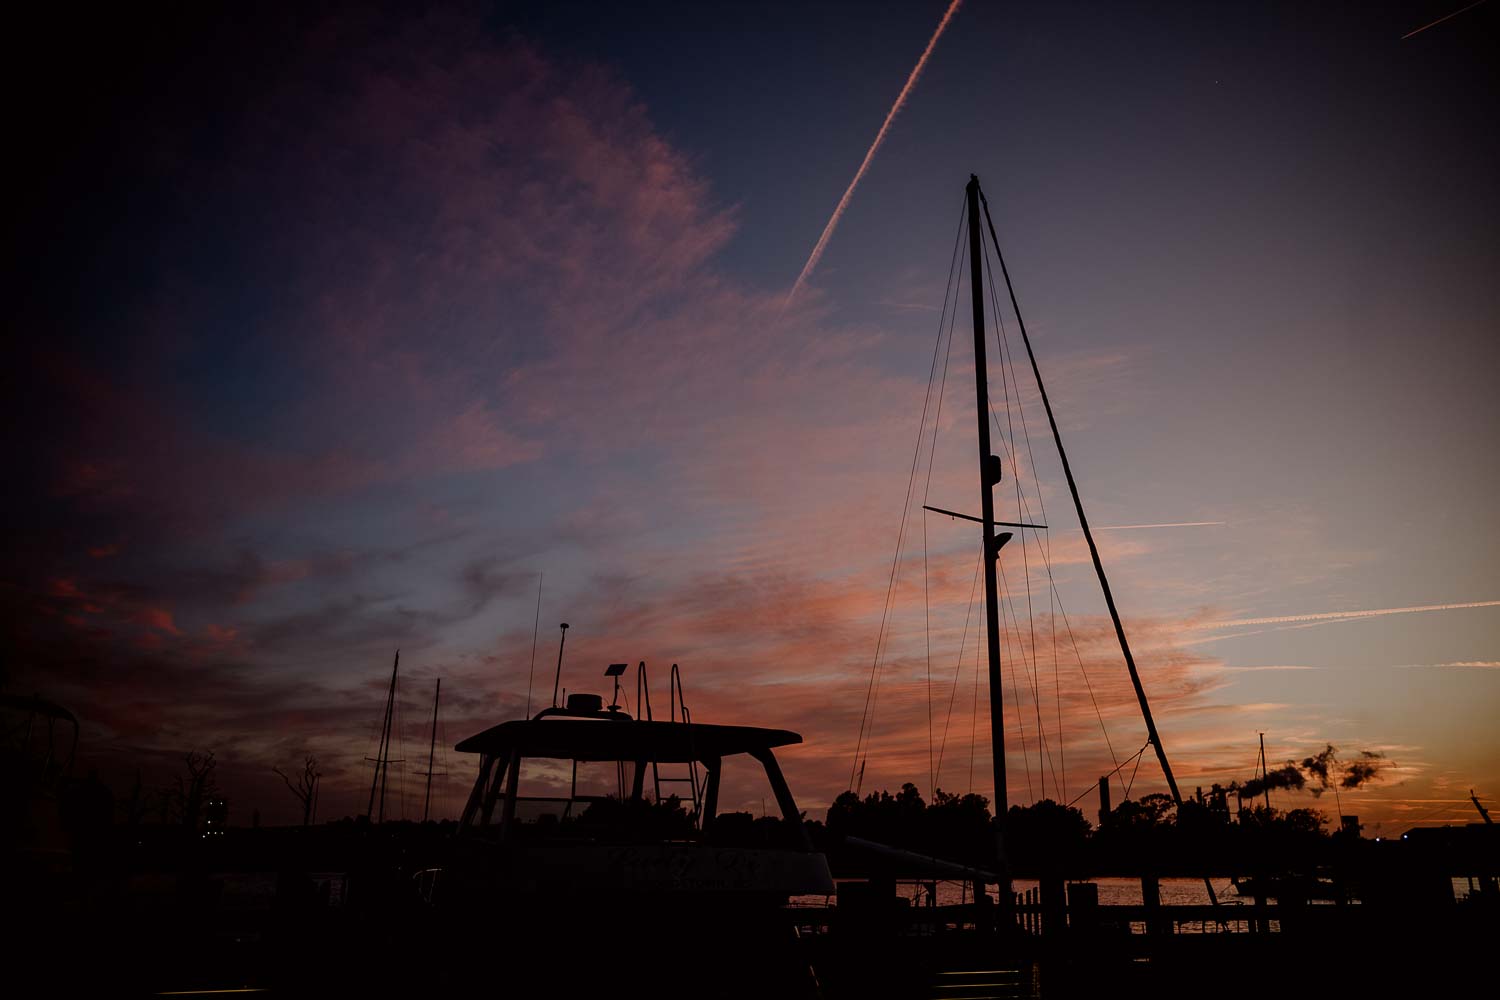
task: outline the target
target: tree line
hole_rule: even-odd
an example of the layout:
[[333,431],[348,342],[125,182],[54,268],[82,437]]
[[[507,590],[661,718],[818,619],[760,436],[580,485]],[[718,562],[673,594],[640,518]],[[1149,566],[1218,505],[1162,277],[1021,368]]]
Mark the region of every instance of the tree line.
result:
[[[1077,808],[1047,799],[1007,810],[1005,830],[1007,852],[1013,874],[1126,875],[1151,870],[1161,874],[1239,871],[1272,863],[1284,866],[1318,862],[1358,833],[1330,833],[1328,815],[1311,807],[1279,810],[1264,804],[1243,804],[1232,812],[1227,802],[1234,789],[1215,785],[1202,800],[1185,800],[1180,809],[1168,794],[1150,794],[1120,802],[1095,825]],[[818,845],[838,855],[844,838],[856,837],[971,866],[990,869],[996,862],[996,847],[989,799],[977,794],[954,795],[936,789],[929,804],[914,784],[904,783],[897,792],[842,793],[830,805],[822,822],[809,823]]]

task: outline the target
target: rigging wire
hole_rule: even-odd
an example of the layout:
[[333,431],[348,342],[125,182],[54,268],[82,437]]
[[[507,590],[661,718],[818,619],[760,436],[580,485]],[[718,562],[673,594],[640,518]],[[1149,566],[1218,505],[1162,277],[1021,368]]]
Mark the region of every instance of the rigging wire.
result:
[[[398,741],[399,763],[405,763],[404,724],[404,716],[402,702],[402,684],[398,678],[393,709],[393,733]],[[398,768],[397,773],[397,799],[399,806],[401,819],[406,819],[406,776],[404,768]],[[389,772],[389,763],[387,763],[387,775]]]
[[439,817],[438,822],[442,823],[442,818],[450,815],[452,806],[450,793],[448,743],[448,733],[446,720],[439,716],[438,728],[441,742],[440,772],[441,780],[438,787]]
[[924,634],[925,638],[928,732],[929,789],[936,790],[937,769],[934,763],[933,738],[931,647],[931,629],[928,552],[927,513],[926,505],[930,495],[930,488],[938,434],[946,386],[946,380],[951,360],[954,326],[958,311],[956,307],[950,311],[946,337],[947,342],[942,373],[937,394],[923,494],[922,529],[923,558]]
[[[1029,568],[1029,549],[1025,528],[1019,529],[1023,567],[1023,582],[1025,587],[1032,667],[1028,674],[1036,717],[1038,740],[1038,768],[1043,798],[1046,798],[1046,769],[1052,765],[1050,752],[1047,747],[1046,730],[1042,720],[1040,694],[1040,664],[1038,656]],[[1011,387],[1015,380],[1003,350],[997,352],[1002,376],[1002,389],[1007,417],[1005,437],[1012,462],[1012,477],[1015,483],[1018,516],[1027,509],[1025,496],[1023,492],[1012,410],[1013,404]],[[991,307],[998,324],[1003,321],[993,290],[993,275],[989,268],[988,251],[986,246],[985,253],[986,272],[989,276]],[[1020,407],[1020,390],[1016,383],[1014,406]],[[998,417],[992,409],[991,415],[998,428]],[[998,348],[1000,344],[997,326],[996,335]],[[1035,479],[1034,461],[1031,473]],[[1052,767],[1055,780],[1057,771]],[[1042,766],[1045,758],[1047,767]]]
[[936,790],[949,731],[951,724],[956,696],[960,683],[960,678],[964,652],[972,613],[983,556],[982,551],[976,561],[958,654],[956,661],[954,675],[942,739],[939,748],[933,781],[934,795]]
[[[1135,766],[1130,779],[1127,783],[1125,791],[1125,800],[1129,800],[1132,787],[1140,766],[1140,754],[1138,752]],[[1151,742],[1148,738],[1147,745],[1149,746]]]
[[1059,798],[1066,794],[1067,780],[1064,726],[1059,666],[1057,649],[1056,622],[1057,614],[1056,610],[1055,589],[1049,586],[1049,629],[1054,685],[1055,712],[1057,717],[1057,739],[1061,784],[1059,788]]
[[[890,610],[894,606],[900,559],[903,549],[911,496],[919,463],[923,435],[925,431],[926,415],[931,400],[933,377],[936,367],[936,352],[942,341],[942,317],[940,316],[939,340],[935,347],[935,352],[926,389],[923,412],[919,427],[900,528],[898,532],[897,549],[887,593],[887,608],[883,615],[882,634]],[[866,760],[859,765],[859,781],[862,786],[869,741],[871,741],[881,685],[881,678],[878,667],[881,644],[877,641],[876,667],[873,679],[873,689],[868,702],[869,723],[864,735],[865,740]],[[967,255],[959,242],[967,228],[962,222],[956,240],[958,276],[953,295],[953,315],[956,316],[959,293],[962,287],[962,265]]]
[[935,788],[935,772],[933,748],[933,734],[931,668],[931,634],[928,555],[927,520],[924,510],[922,520],[923,583],[926,695],[929,778],[929,788]]
[[[1104,779],[1114,775],[1134,760],[1138,760],[1151,745],[1149,738],[1132,756],[1123,762],[1117,763],[1114,769],[1102,776],[1077,796],[1067,803],[1067,807],[1071,807],[1099,786]],[[1128,800],[1128,790],[1126,796]]]
[[[1004,571],[1003,562],[997,562],[1005,597],[1000,610],[1003,619],[1005,608],[1009,607],[1011,621],[1014,625],[1017,646],[1035,702],[1037,686],[1035,679],[1034,664],[1026,660],[1026,647],[1022,640],[1018,614],[1015,608],[1013,595]],[[1035,802],[1036,796],[1031,783],[1029,757],[1027,753],[1024,734],[1025,724],[1021,694],[1023,690],[1016,676],[1014,663],[1015,657],[1005,657],[1011,668],[1012,687],[1015,692],[1018,728],[1021,736],[1024,763],[1027,770],[1028,793]],[[1002,442],[1013,469],[1017,468],[1014,445],[991,404],[990,415],[996,434]],[[1039,743],[1038,756],[1038,774],[1044,778],[1041,747]],[[1020,506],[1023,514],[1030,510],[1022,496]],[[1002,646],[1007,646],[1006,631],[1002,626],[1001,639]],[[1008,393],[1008,388],[1003,382],[1002,388]],[[1024,529],[1017,529],[1022,531],[1024,549]]]
[[[1026,658],[1026,644],[1022,641],[1018,614],[1016,610],[1012,593],[1005,578],[1003,562],[999,567],[1004,587],[1005,596],[1002,612],[1008,607],[1010,611],[1010,620],[1015,630],[1017,647],[1037,711],[1038,726],[1041,727],[1039,682],[1040,672],[1035,650],[1034,625],[1032,629],[1032,657],[1029,662]],[[1030,782],[1030,773],[1029,752],[1026,746],[1024,733],[1025,725],[1019,693],[1024,689],[1020,684],[1015,672],[1014,657],[1006,657],[1011,669],[1013,689],[1016,693],[1017,703],[1017,722],[1021,737],[1023,752],[1023,759],[1027,773],[1029,794],[1035,799],[1035,791]],[[1007,433],[1007,426],[1001,423],[995,410],[991,405],[990,415],[996,434],[1000,438],[1014,470],[1019,470],[1019,460],[1013,437],[1014,422],[1008,418],[1010,433]],[[1075,657],[1085,677],[1085,682],[1090,692],[1106,743],[1110,750],[1112,759],[1117,761],[1105,726],[1089,681],[1083,667],[1081,655],[1077,649],[1075,637],[1074,644]],[[1021,518],[1028,520],[1033,519],[1030,510],[1029,498],[1018,490],[1018,503]],[[1050,545],[1042,552],[1051,590],[1056,591],[1049,553]],[[1022,411],[1023,431],[1025,426],[1024,407],[1019,406],[1020,390],[1017,382],[1015,391],[1017,406]],[[1057,771],[1051,760],[1051,754],[1047,753],[1047,766],[1053,769],[1054,781],[1058,780]],[[1044,749],[1039,745],[1038,754],[1038,773],[1043,771],[1042,756]],[[1010,384],[1003,380],[1002,385],[1003,391],[1009,401]],[[1042,520],[1045,521],[1045,512],[1038,488],[1038,502],[1042,512]],[[1034,479],[1036,480],[1034,454],[1029,452]],[[1001,640],[1003,645],[1009,645],[1006,641],[1006,632],[1002,629]],[[998,319],[1003,319],[996,304],[994,312]],[[1030,583],[1028,574],[1027,583],[1029,604]],[[1008,370],[1002,364],[1002,375]],[[1002,344],[1002,358],[1006,355]],[[1020,529],[1023,533],[1023,551],[1024,549],[1024,529]],[[1069,621],[1068,627],[1071,635],[1071,625]],[[1058,599],[1060,604],[1060,593]]]
[[[1000,577],[1001,591],[1004,595],[1000,607],[1001,646],[1007,646],[1006,638],[1008,631],[1005,616],[1006,608],[1010,610],[1010,622],[1016,637],[1015,644],[1021,655],[1004,657],[1005,662],[1009,664],[1011,673],[1011,684],[1014,696],[1019,736],[1022,746],[1023,760],[1028,786],[1028,794],[1034,802],[1037,798],[1031,780],[1030,761],[1026,743],[1024,706],[1022,700],[1022,689],[1016,674],[1015,662],[1019,658],[1030,682],[1031,669],[1025,658],[1025,648],[1022,642],[1018,618],[1003,564],[997,559],[997,567]],[[1039,775],[1043,772],[1039,747],[1037,771]]]
[[1425,822],[1444,812],[1456,812],[1461,811],[1467,814],[1471,807],[1467,800],[1461,800],[1463,804],[1450,804],[1441,806],[1414,819],[1408,820],[1404,819],[1400,822],[1412,824]]
[[[1014,694],[1018,733],[1022,746],[1023,764],[1028,786],[1028,794],[1034,801],[1036,797],[1031,775],[1030,758],[1025,736],[1025,719],[1021,693],[1025,689],[1020,685],[1015,668],[1015,659],[1020,658],[1029,683],[1034,688],[1032,665],[1026,660],[1026,648],[1020,637],[1019,616],[1015,607],[1011,589],[1005,576],[1003,562],[996,561],[1000,576],[1000,591],[1003,596],[999,608],[1001,623],[999,642],[1003,650],[1010,648],[1009,636],[1011,631],[1006,628],[1005,613],[1008,607],[1010,614],[1010,622],[1014,629],[1017,656],[1004,655],[1001,659],[1011,667],[1011,687]],[[1005,427],[1000,424],[992,405],[990,413],[997,437],[1001,440],[1006,454],[1013,457],[1015,453],[1013,444],[1009,441]],[[1039,748],[1038,763],[1038,773],[1043,772]],[[1002,689],[1002,706],[1005,695]]]
[[[1041,676],[1029,566],[1030,547],[1027,542],[1027,529],[1020,529],[1023,572],[1023,582],[1027,611],[1027,631],[1030,642],[1030,663],[1029,680],[1032,686],[1032,695],[1036,718],[1038,747],[1038,768],[1042,799],[1046,797],[1046,778],[1048,769],[1052,770],[1055,784],[1057,777],[1047,739],[1047,732],[1042,717],[1040,692]],[[1018,511],[1023,509],[1021,478],[1018,474],[1012,474],[1016,487]],[[1006,405],[1009,421],[1010,395],[1006,393]],[[1047,768],[1041,765],[1045,758]],[[1011,436],[1013,442],[1014,436],[1012,427]],[[1006,367],[1002,363],[1002,374]],[[1022,640],[1018,634],[1018,643]]]
[[[1029,569],[1029,547],[1026,543],[1026,529],[1020,529],[1022,538],[1023,583],[1025,588],[1032,669],[1030,677],[1037,724],[1039,762],[1038,766],[1042,795],[1046,799],[1046,769],[1041,768],[1041,762],[1044,757],[1048,768],[1052,770],[1055,785],[1057,776],[1047,740],[1047,732],[1042,719],[1040,688],[1040,665],[1038,653]],[[1019,496],[1020,482],[1017,475],[1017,490]]]
[[[1056,582],[1050,555],[1050,534],[1042,534],[1043,557],[1051,593],[1062,616],[1071,647],[1112,762],[1119,766],[1120,760],[1114,748],[1068,614]],[[986,245],[986,265],[990,278],[990,294],[996,322],[996,339],[1003,361],[1003,369],[1011,372],[1012,379],[1016,379],[1012,352],[1003,311],[999,310],[996,287]],[[1024,405],[1020,405],[1019,410],[1036,492],[1040,522],[1049,523],[1030,438]],[[1055,687],[1059,701],[1059,751],[1065,781],[1065,768],[1060,701],[1060,679],[1055,676]],[[1022,520],[1033,520],[1027,498],[1022,494]],[[1010,452],[1013,468],[1018,468],[1017,454]],[[998,416],[992,411],[991,416],[998,430],[999,426]],[[1017,379],[1017,395],[1019,399],[1019,383]],[[1055,620],[1051,626],[1055,633]]]
[[[1015,607],[1013,592],[1009,586],[1002,561],[997,563],[1005,594],[1002,612],[1008,606],[1016,637],[1016,643],[1034,703],[1038,705],[1038,668],[1036,664],[1034,634],[1031,661],[1026,660],[1027,652],[1019,622],[1019,615]],[[1017,716],[1018,726],[1023,736],[1023,757],[1024,753],[1024,719],[1021,692],[1027,688],[1021,688],[1015,674],[1014,657],[1010,657],[1013,687],[1016,693]],[[991,405],[990,416],[998,437],[1006,444],[1007,455],[1012,458],[1012,469],[1016,468],[1014,447],[1008,439],[1005,429],[998,420],[998,416]],[[1038,772],[1044,781],[1044,767],[1042,760],[1044,749],[1044,733],[1040,733],[1038,741]],[[1021,516],[1029,517],[1029,506],[1021,496]],[[1025,550],[1025,528],[1017,530],[1022,533],[1023,554]],[[1041,726],[1039,707],[1037,715],[1039,730]],[[1029,593],[1029,574],[1026,582]],[[1028,787],[1031,792],[1028,772]],[[1002,630],[1002,644],[1005,634]]]
[[[977,717],[979,698],[980,674],[980,649],[985,646],[985,642],[977,641],[975,649],[975,664],[973,690],[973,706],[971,712],[971,729],[969,749],[969,772],[967,786],[971,794],[974,788],[974,764],[977,729]],[[977,640],[987,639],[987,617],[982,614],[979,623]],[[980,599],[982,608],[985,599],[982,595]]]
[[[1011,666],[1012,686],[1015,696],[1018,729],[1022,746],[1023,762],[1028,784],[1028,794],[1035,800],[1035,790],[1031,780],[1030,758],[1025,736],[1025,723],[1021,693],[1022,689],[1017,678],[1014,661],[1017,657],[1006,655],[1002,659]],[[1000,589],[1005,596],[999,608],[1002,620],[1008,607],[1010,612],[1010,620],[1014,627],[1017,648],[1035,697],[1034,669],[1026,659],[1025,645],[1020,638],[1019,616],[1016,611],[1007,582]],[[1015,456],[1014,445],[1008,439],[1005,427],[1001,426],[992,405],[990,413],[998,436],[1003,443],[1007,455]],[[1003,621],[998,640],[1003,648],[1009,647],[1008,633]],[[1042,771],[1041,757],[1039,749],[1038,764],[1038,774]],[[1004,577],[1003,565],[999,565],[1002,581]],[[971,737],[971,772],[973,746]],[[1002,705],[1005,694],[1002,689]],[[972,788],[972,776],[970,782]]]
[[[1044,799],[1049,769],[1060,799],[1067,789],[1066,733],[1056,618],[1062,615],[1064,628],[1114,769],[1112,775],[1135,763],[1126,791],[1127,797],[1138,773],[1144,748],[1122,762],[1115,748],[1055,577],[1049,533],[1035,528],[1030,539],[1020,527],[1028,628],[1021,631],[1016,596],[1007,583],[1002,592],[1000,643],[1006,647],[1028,791],[1034,797],[1022,691],[1029,687],[1038,741],[1037,771]],[[894,606],[923,444],[928,450],[922,501],[929,500],[959,302],[964,282],[960,267],[967,258],[963,240],[968,221],[962,213],[958,224],[902,512],[850,774],[850,790],[867,763],[883,676],[882,661],[892,642]],[[1047,523],[1044,497],[1007,325],[1000,309],[989,245],[982,242],[1002,377],[1007,419],[1003,424],[991,403],[989,416],[1015,473],[1018,520],[1032,521],[1031,502],[1036,501],[1042,523]],[[931,552],[925,513],[921,527],[929,780],[935,794],[946,751],[973,611],[980,557],[971,585],[941,739],[936,726],[932,669]],[[1044,684],[1036,624],[1035,586],[1030,577],[1030,547],[1035,544],[1048,587],[1048,629],[1053,675],[1052,713],[1056,723],[1053,741],[1042,707]],[[980,676],[980,649],[976,647],[971,717],[969,787],[973,788]],[[1020,449],[1024,442],[1032,483],[1030,490],[1021,481]],[[1018,408],[1022,432],[1019,440],[1014,432]],[[1027,681],[1021,682],[1015,660],[1020,659]],[[944,354],[941,376],[937,368],[937,354]],[[928,413],[934,416],[929,438]]]
[[1073,649],[1091,701],[1113,763],[1119,766],[1119,760],[1116,755],[1109,737],[1107,727],[1104,722],[1101,710],[1082,660],[1067,612],[1054,582],[1052,582],[1052,591],[1057,600],[1058,607],[1069,635],[1070,643]]
[[[372,783],[378,779],[379,770],[380,746],[383,734],[384,718],[384,705],[382,704],[379,720],[371,719],[368,725],[369,731],[367,746],[367,751],[362,760],[372,762]],[[373,823],[373,810],[371,810],[370,818]]]
[[[1014,404],[1020,415],[1033,484],[1037,487],[1038,503],[1045,522],[1045,509],[1041,502],[1038,470],[1030,440],[1019,384],[1008,348],[1008,336],[1002,340],[1004,318],[999,306],[989,254],[988,245],[984,246],[984,261],[992,310],[996,318],[995,337],[999,352],[1013,470],[1019,515],[1030,509],[1022,485],[1012,412],[1012,386],[1014,386]],[[1039,745],[1039,769],[1042,773],[1042,795],[1046,798],[1045,773],[1040,764],[1043,755],[1057,785],[1058,776],[1046,738],[1046,729],[1043,723],[1040,692],[1041,679],[1029,569],[1029,552],[1026,529],[1020,529],[1022,544],[1022,556],[1033,667],[1033,699],[1036,712]],[[1050,578],[1050,542],[1045,552],[1039,531],[1033,530],[1033,537],[1047,564]],[[1061,717],[1059,713],[1058,722],[1058,739],[1061,744]],[[1059,798],[1064,794],[1059,784]],[[1053,636],[1055,659],[1055,630]]]
[[[873,716],[878,698],[880,657],[886,638],[886,629],[894,596],[901,553],[903,549],[907,523],[926,425],[926,417],[931,401],[932,386],[949,306],[950,294],[956,312],[959,287],[954,287],[954,274],[960,260],[961,238],[966,229],[966,211],[961,216],[950,260],[950,267],[927,386],[899,526],[895,553],[893,557],[869,680],[852,762],[848,788],[853,791],[856,772],[860,770],[860,759],[873,730]],[[958,279],[961,287],[962,277],[961,272]]]
[[[1090,679],[1082,658],[1071,622],[1055,582],[1050,557],[1044,554],[1044,563],[1047,570],[1050,587],[1056,597],[1079,669],[1084,679],[1103,736],[1113,762],[1119,764],[1119,759],[1114,750]],[[1027,520],[1034,519],[1028,503],[1023,496],[1022,519]],[[996,415],[992,409],[991,414],[993,422],[1001,439],[1005,441],[1005,435]],[[1039,518],[1044,524],[1047,520],[1046,513],[1039,494]],[[1016,467],[1014,453],[1008,449],[1008,454],[1012,460],[1012,468]]]
[[[1060,792],[1066,785],[1066,761],[1063,743],[1063,719],[1055,618],[1062,599],[1057,591],[1050,555],[1050,535],[1035,539],[1048,579],[1049,613],[1054,681],[1054,707],[1057,723],[1058,762],[1054,762],[1042,716],[1039,643],[1036,635],[1034,597],[1029,570],[1029,546],[1022,528],[1024,582],[1026,589],[1028,628],[1023,638],[1018,613],[1008,587],[1005,600],[1030,689],[1038,731],[1038,772],[1045,798],[1046,772],[1049,768]],[[1023,517],[1029,515],[1030,499],[1020,482],[1019,449],[1014,431],[1015,421],[1013,407],[1021,409],[1021,423],[1038,504],[1045,521],[1045,508],[1018,379],[1014,369],[1003,315],[999,309],[987,245],[984,264],[990,277],[992,309],[997,321],[996,338],[1002,361],[1002,380],[1007,412],[1006,426],[1002,426],[992,406],[991,416],[1016,472],[1017,505]],[[952,335],[957,313],[957,298],[952,298],[954,266],[967,256],[961,250],[965,222],[960,220],[954,253],[950,257],[950,272],[945,287],[945,296],[924,405],[922,424],[913,462],[919,462],[927,411],[932,407],[932,384],[936,370],[936,353],[942,349],[942,339],[947,338],[943,369],[938,388],[924,481],[923,503],[930,497],[930,489],[948,370],[951,363]],[[934,756],[935,724],[932,701],[931,644],[930,542],[924,515],[922,528],[925,662],[928,727],[929,782],[935,791],[951,723],[954,704],[977,580],[977,568],[965,620],[941,743]],[[881,634],[877,643],[877,658],[867,692],[866,709],[861,721],[861,732],[851,770],[851,786],[873,724],[870,719],[879,700],[878,656],[884,644],[884,632],[889,619],[889,605],[894,595],[894,577],[898,569],[893,564],[893,578],[888,583],[887,604],[883,611]],[[1029,753],[1024,734],[1024,707],[1020,699],[1021,686],[1017,677],[1013,657],[1009,657],[1012,676],[1012,686],[1017,698],[1016,710],[1029,789],[1032,793]],[[1084,676],[1112,761],[1119,764],[1099,708],[1069,621],[1067,625],[1076,660]],[[977,724],[977,707],[971,715],[971,770],[974,744],[972,731]],[[904,532],[898,532],[898,564]],[[1002,630],[1001,641],[1008,646],[1006,633]],[[963,287],[960,273],[959,290]],[[1028,652],[1026,638],[1030,639]]]
[[[1077,487],[1064,450],[1055,417],[1042,384],[1039,370],[1004,260],[987,203],[982,192],[977,192],[983,204],[990,237],[1004,278],[1026,352],[1058,451],[1059,458],[1099,582],[1100,586],[1141,711],[1150,741],[1154,745],[1162,773],[1174,802],[1180,804],[1183,800],[1155,725],[1129,643],[1080,500]],[[1217,906],[1217,898],[1212,882],[1205,878],[1205,884],[1211,903]]]
[[[1036,796],[1031,780],[1030,760],[1025,738],[1025,719],[1022,692],[1026,689],[1021,686],[1016,673],[1015,660],[1020,659],[1035,702],[1036,698],[1035,663],[1035,650],[1033,645],[1031,662],[1027,660],[1026,644],[1023,640],[1012,589],[1005,574],[1003,561],[997,561],[1003,597],[1000,607],[1001,629],[1000,641],[1003,648],[1010,648],[1004,612],[1009,608],[1009,622],[1014,632],[1017,656],[1006,656],[1005,661],[1010,664],[1012,689],[1014,693],[1017,726],[1021,742],[1029,795],[1035,802]],[[997,436],[1001,441],[1014,470],[1016,466],[1012,424],[1009,434],[1006,426],[1002,426],[992,405],[989,414]],[[1039,737],[1037,772],[1045,793],[1045,773],[1042,761],[1043,747]],[[1008,397],[1009,387],[1002,381],[1002,388]],[[1022,534],[1024,549],[1024,528]]]
[[[1002,373],[1008,373],[1015,390],[1016,407],[1019,412],[1031,475],[1042,523],[1048,523],[1037,464],[1029,433],[1029,426],[1021,396],[1019,377],[1016,373],[1003,314],[1000,310],[992,270],[986,246],[985,264],[990,283],[991,302],[997,319],[996,338],[1002,359]],[[1061,772],[1059,797],[1066,793],[1066,762],[1060,679],[1058,670],[1055,604],[1056,591],[1051,557],[1050,532],[1034,532],[1049,582],[1049,639],[1053,657],[1054,695],[1057,724],[1058,761]],[[1017,469],[1016,478],[1018,501],[1023,514],[1029,510],[1029,502],[1022,492],[1020,475]],[[1035,661],[1035,638],[1033,633],[1033,657]],[[1030,592],[1028,579],[1028,607],[1030,602]],[[1037,675],[1040,682],[1040,668],[1038,664]],[[1051,756],[1049,752],[1048,761],[1051,766]],[[1054,771],[1054,781],[1059,779]]]

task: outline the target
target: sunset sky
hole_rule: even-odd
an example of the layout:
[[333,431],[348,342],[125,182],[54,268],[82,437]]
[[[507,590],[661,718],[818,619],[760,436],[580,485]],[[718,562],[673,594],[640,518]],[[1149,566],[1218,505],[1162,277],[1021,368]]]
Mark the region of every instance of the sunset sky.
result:
[[[1500,5],[1487,4],[1403,41],[1456,3],[1183,5],[965,2],[957,8],[795,297],[789,294],[950,2],[850,4],[520,4],[187,16],[169,23],[45,19],[17,25],[6,73],[13,202],[3,562],[4,688],[64,703],[81,718],[86,760],[119,787],[137,766],[161,781],[186,750],[215,750],[234,822],[291,820],[298,808],[271,771],[316,753],[326,773],[321,818],[361,812],[392,654],[401,648],[403,768],[423,770],[432,680],[442,677],[446,744],[525,711],[539,573],[544,575],[532,710],[550,699],[559,621],[570,622],[562,686],[607,694],[606,664],[647,660],[659,708],[675,661],[697,720],[794,728],[806,742],[780,755],[800,804],[816,817],[848,785],[919,431],[949,267],[968,174],[980,175],[1082,493],[1133,644],[1167,749],[1186,789],[1252,776],[1260,731],[1273,765],[1323,749],[1382,752],[1392,765],[1339,803],[1375,833],[1476,818],[1467,791],[1500,801],[1500,194],[1500,108],[1493,79]],[[923,451],[883,653],[864,786],[991,792],[984,694],[974,709],[976,603],[954,687],[979,535],[972,525],[927,515],[917,503],[977,512],[972,357],[964,289],[928,486]],[[1036,459],[1020,479],[1051,525],[1046,542],[1068,623],[1055,616],[1034,538],[1005,550],[1006,586],[1023,613],[1029,572],[1040,665],[1010,721],[1010,801],[1075,798],[1146,739],[1029,375],[1016,388]],[[459,807],[474,761],[448,751],[445,808]],[[1007,642],[1007,685],[1033,641],[1026,618]],[[722,805],[759,811],[762,791],[737,779]],[[1165,789],[1148,753],[1131,794]],[[1009,457],[999,516],[1018,513]],[[1338,810],[1306,790],[1273,803]],[[1053,756],[1038,761],[1037,719]]]

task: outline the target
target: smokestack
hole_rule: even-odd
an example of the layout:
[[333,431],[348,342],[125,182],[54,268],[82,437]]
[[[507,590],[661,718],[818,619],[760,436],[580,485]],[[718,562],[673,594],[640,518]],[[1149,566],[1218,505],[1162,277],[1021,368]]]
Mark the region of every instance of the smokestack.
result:
[[1109,776],[1104,776],[1099,779],[1099,800],[1100,804],[1099,817],[1101,826],[1106,823],[1111,812],[1110,791]]

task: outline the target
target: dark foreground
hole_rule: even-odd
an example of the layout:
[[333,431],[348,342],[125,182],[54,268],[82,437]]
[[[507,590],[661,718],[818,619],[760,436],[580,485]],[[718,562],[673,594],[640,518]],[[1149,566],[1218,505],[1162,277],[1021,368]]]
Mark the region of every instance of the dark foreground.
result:
[[53,878],[51,895],[13,898],[7,977],[8,995],[191,995],[343,996],[762,997],[923,997],[1250,996],[1366,993],[1379,996],[1457,992],[1485,966],[1500,935],[1500,909],[1490,898],[1431,904],[1316,906],[1272,903],[1228,908],[1238,920],[1202,933],[1177,933],[1177,922],[1204,915],[1119,907],[1023,908],[1009,933],[997,931],[994,907],[889,908],[879,904],[811,912],[724,898],[493,899],[447,908],[429,901],[430,877],[390,868],[347,873],[338,885],[283,871],[248,880],[209,872],[133,877],[127,891],[74,880],[72,894]]

